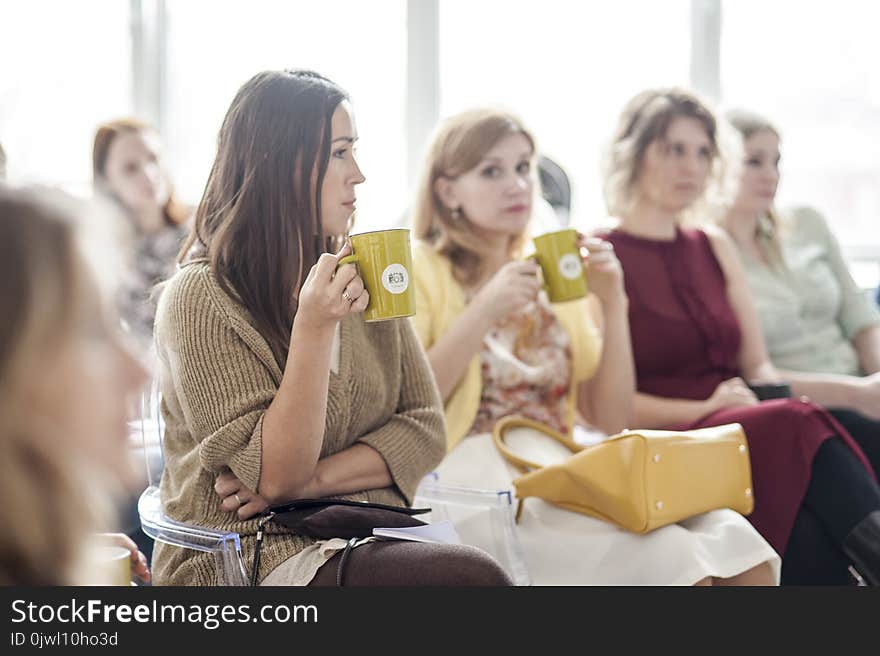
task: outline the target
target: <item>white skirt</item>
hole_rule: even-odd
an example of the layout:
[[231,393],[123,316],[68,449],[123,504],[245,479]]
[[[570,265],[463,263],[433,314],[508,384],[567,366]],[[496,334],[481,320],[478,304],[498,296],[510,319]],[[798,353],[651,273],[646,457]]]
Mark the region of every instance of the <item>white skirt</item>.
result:
[[[634,534],[597,519],[560,508],[535,498],[525,500],[517,530],[533,585],[691,585],[707,577],[728,578],[768,562],[778,584],[781,567],[781,558],[744,517],[731,510],[717,510],[643,534]],[[438,466],[439,483],[487,489],[513,489],[512,479],[520,474],[502,458],[488,434],[466,437]],[[524,428],[508,432],[507,443],[521,454],[541,464],[560,456],[560,445],[546,438],[535,440],[536,432],[528,435],[529,453],[521,448]]]

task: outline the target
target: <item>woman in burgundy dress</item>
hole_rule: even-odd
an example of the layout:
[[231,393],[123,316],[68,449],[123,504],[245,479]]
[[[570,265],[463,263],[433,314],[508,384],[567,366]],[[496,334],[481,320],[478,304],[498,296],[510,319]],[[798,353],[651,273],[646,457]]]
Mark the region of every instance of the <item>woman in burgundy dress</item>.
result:
[[769,361],[743,272],[731,243],[720,231],[682,227],[725,178],[714,116],[694,95],[673,89],[647,91],[633,98],[623,111],[609,154],[605,176],[605,194],[610,213],[620,219],[619,227],[603,235],[613,244],[624,269],[638,388],[635,424],[646,427],[688,429],[737,422],[743,426],[750,442],[755,505],[750,521],[783,557],[783,583],[846,584],[852,571],[873,585],[880,585],[880,488],[867,460],[851,437],[831,416],[805,398],[759,401],[745,381],[779,382],[779,376]]

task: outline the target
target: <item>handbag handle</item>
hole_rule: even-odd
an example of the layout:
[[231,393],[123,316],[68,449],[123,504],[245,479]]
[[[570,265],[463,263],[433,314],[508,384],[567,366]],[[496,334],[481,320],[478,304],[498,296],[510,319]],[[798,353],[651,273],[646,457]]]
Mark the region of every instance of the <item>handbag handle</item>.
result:
[[502,418],[493,426],[493,440],[497,448],[506,460],[525,473],[530,470],[539,469],[542,465],[523,458],[510,449],[504,441],[506,432],[508,429],[523,427],[533,429],[559,442],[573,453],[582,451],[585,447],[576,443],[569,437],[540,422],[518,415],[513,415]]
[[431,512],[431,508],[413,508],[405,506],[393,506],[379,503],[330,498],[324,498],[316,499],[306,498],[294,500],[267,508],[263,514],[278,514],[294,510],[335,506],[345,506],[367,508],[384,510],[412,516]]

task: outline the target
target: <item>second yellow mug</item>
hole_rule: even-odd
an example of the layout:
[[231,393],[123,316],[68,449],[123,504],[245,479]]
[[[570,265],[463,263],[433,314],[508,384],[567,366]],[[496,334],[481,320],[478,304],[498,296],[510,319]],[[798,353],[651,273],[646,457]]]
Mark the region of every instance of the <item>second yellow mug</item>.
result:
[[354,262],[371,298],[363,316],[367,322],[380,321],[411,316],[415,314],[415,297],[409,229],[402,228],[376,231],[352,235],[350,239],[353,253],[339,260],[339,266]]
[[547,233],[534,238],[535,252],[530,257],[536,260],[541,268],[545,289],[551,302],[556,303],[569,301],[581,298],[588,294],[588,286],[579,249],[577,245],[577,231],[572,228]]

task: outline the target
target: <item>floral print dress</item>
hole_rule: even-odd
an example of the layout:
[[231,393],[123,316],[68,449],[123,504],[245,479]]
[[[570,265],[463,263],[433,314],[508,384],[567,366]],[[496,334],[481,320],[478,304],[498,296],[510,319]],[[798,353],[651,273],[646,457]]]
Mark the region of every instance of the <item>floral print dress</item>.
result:
[[564,434],[568,434],[571,428],[566,422],[566,403],[571,383],[571,361],[572,355],[570,338],[557,318],[544,292],[540,292],[536,300],[499,322],[487,333],[479,356],[483,383],[479,411],[468,434],[475,434],[491,432],[497,420],[508,415],[519,414],[543,423]]

